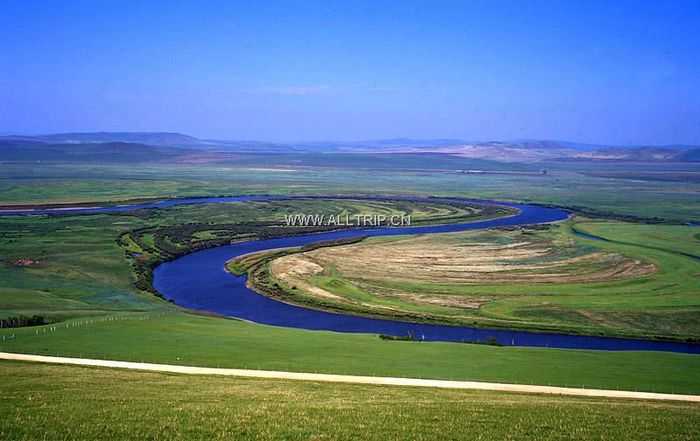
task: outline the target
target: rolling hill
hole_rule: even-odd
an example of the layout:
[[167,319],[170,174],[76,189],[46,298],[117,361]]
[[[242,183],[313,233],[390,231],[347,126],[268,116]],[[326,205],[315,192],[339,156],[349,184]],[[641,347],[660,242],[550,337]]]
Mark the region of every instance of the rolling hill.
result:
[[0,140],[0,161],[27,162],[45,161],[50,162],[144,162],[171,160],[183,154],[183,150],[179,148],[155,146],[135,143],[117,142],[83,143],[76,144],[56,143],[48,143],[33,141],[18,141]]
[[[545,161],[565,161],[684,162],[700,162],[700,148],[692,146],[604,146],[575,143],[566,141],[534,140],[470,142],[457,139],[421,139],[400,138],[345,142],[337,141],[285,143],[237,140],[206,140],[175,132],[93,132],[89,133],[67,133],[30,136],[0,136],[0,161],[91,161],[108,161],[112,162],[181,160],[188,162],[196,156],[206,162],[230,161],[234,155],[305,155],[303,162],[328,162],[329,158],[314,160],[307,155],[334,155],[351,163],[355,162],[352,155],[380,155],[379,162],[385,162],[391,156],[397,159],[424,155],[422,159],[437,158],[443,168],[461,168],[459,159],[493,161],[504,163],[535,163]],[[455,163],[449,165],[451,158]]]

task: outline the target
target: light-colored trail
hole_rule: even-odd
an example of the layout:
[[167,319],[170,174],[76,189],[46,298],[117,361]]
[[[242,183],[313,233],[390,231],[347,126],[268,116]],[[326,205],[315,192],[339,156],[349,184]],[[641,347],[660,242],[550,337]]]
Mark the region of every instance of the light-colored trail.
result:
[[241,369],[216,368],[104,360],[47,356],[0,352],[0,360],[8,360],[73,365],[127,369],[184,374],[233,376],[240,377],[347,383],[373,385],[403,386],[492,391],[561,395],[592,397],[618,398],[673,401],[700,402],[700,395],[688,395],[642,392],[559,387],[485,382],[437,380],[409,378],[364,376],[306,373]]

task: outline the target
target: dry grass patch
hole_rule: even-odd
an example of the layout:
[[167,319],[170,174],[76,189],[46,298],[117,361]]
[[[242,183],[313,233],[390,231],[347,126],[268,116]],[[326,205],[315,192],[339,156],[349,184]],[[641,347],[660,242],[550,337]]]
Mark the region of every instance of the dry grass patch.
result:
[[532,282],[576,283],[614,280],[645,275],[655,271],[654,265],[625,257],[616,253],[577,248],[573,240],[554,242],[538,236],[529,237],[521,232],[504,231],[480,233],[451,233],[439,236],[430,235],[394,240],[369,241],[347,246],[321,249],[295,256],[294,262],[323,268],[334,267],[343,277],[366,281],[401,280],[464,284]]

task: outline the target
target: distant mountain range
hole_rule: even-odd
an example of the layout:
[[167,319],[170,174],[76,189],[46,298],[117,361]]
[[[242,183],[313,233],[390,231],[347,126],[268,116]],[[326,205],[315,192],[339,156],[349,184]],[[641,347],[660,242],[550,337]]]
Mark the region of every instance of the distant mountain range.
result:
[[205,144],[203,141],[191,136],[178,133],[166,132],[93,132],[89,133],[65,133],[30,136],[4,136],[0,137],[0,141],[31,141],[48,143],[65,144],[106,143],[132,143],[162,146],[188,146]]
[[0,139],[0,161],[31,162],[49,162],[53,161],[68,162],[147,162],[175,160],[183,154],[183,150],[176,147],[156,146],[137,143],[121,142],[75,143],[53,143],[30,140]]
[[467,159],[507,162],[578,161],[700,162],[700,146],[631,146],[625,147],[583,144],[565,141],[541,140],[493,141],[479,142],[456,139],[420,139],[400,138],[346,142],[340,141],[282,143],[254,141],[210,140],[172,132],[95,132],[91,133],[66,133],[31,136],[14,135],[0,136],[0,161],[55,160],[72,161],[173,161],[196,158],[206,162],[215,162],[217,158],[231,160],[233,154],[312,154],[316,153],[420,155],[430,154]]

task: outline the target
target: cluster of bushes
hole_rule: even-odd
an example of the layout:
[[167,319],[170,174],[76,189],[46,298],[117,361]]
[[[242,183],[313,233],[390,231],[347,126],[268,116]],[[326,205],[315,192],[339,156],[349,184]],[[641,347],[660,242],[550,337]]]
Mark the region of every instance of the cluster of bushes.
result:
[[[380,334],[379,338],[383,340],[394,341],[423,341],[423,336],[419,337],[414,334],[415,333],[409,331],[408,335],[402,336],[397,336],[384,334]],[[459,343],[474,344],[496,346],[503,346],[503,344],[499,343],[496,337],[491,336],[484,340],[463,340]]]
[[163,295],[153,288],[153,271],[159,262],[157,261],[146,261],[144,262],[134,263],[133,267],[136,279],[134,283],[135,287],[139,290],[149,292],[159,297]]
[[44,325],[48,323],[43,316],[37,315],[30,316],[32,317],[22,316],[11,317],[0,319],[0,328],[15,328],[33,326],[37,326]]
[[416,337],[413,333],[409,332],[409,334],[405,336],[398,336],[383,334],[379,334],[379,338],[383,340],[396,341],[421,341],[421,339],[416,338]]

